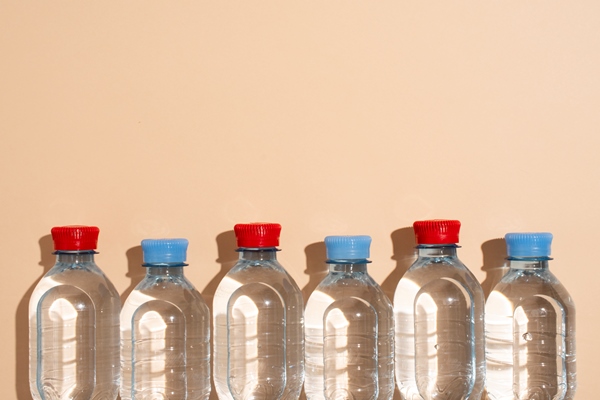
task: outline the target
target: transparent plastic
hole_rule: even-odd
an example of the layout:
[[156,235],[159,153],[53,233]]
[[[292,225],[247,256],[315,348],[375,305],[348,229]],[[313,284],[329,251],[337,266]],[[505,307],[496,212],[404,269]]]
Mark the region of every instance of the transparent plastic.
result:
[[528,399],[543,400],[569,400],[574,399],[576,388],[575,325],[575,307],[572,299],[564,287],[548,269],[548,258],[510,258],[510,270],[495,287],[486,302],[486,330],[487,390],[490,400]]
[[394,298],[394,306],[396,330],[396,377],[402,398],[406,400],[446,400],[481,399],[485,378],[484,319],[484,293],[478,281],[456,256],[456,245],[418,245],[418,258],[399,282]]
[[295,400],[299,397],[304,378],[304,319],[302,294],[297,285],[276,259],[276,248],[244,249],[240,250],[240,259],[222,280],[216,291],[213,302],[214,354],[214,381],[219,399],[260,399],[269,400],[286,399]]
[[147,264],[146,276],[131,293],[124,304],[121,316],[121,368],[122,372],[121,399],[168,400],[182,399],[191,400],[201,400],[208,399],[211,390],[210,379],[210,316],[209,309],[199,293],[184,275],[184,265],[175,263],[170,265],[158,264]]
[[37,400],[115,400],[118,394],[119,374],[119,323],[120,301],[116,289],[95,263],[93,251],[82,251],[66,252],[58,251],[57,262],[39,282],[31,296],[29,307],[30,345],[30,388],[33,398]]
[[353,260],[340,263],[330,263],[329,273],[310,296],[306,308],[306,373],[305,392],[308,400],[325,399],[392,399],[394,391],[394,329],[392,304],[380,287],[367,273],[367,260]]

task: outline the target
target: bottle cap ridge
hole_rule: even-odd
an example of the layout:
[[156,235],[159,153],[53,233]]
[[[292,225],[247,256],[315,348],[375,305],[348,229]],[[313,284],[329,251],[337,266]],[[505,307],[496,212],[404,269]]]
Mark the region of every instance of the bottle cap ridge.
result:
[[431,245],[442,244],[455,244],[459,242],[459,233],[461,225],[460,221],[456,220],[446,220],[441,219],[435,220],[415,221],[413,225],[416,243],[420,245],[423,244]]
[[234,226],[234,230],[236,237],[238,248],[266,248],[279,246],[279,238],[281,230],[281,225],[276,223],[248,223],[246,224],[237,224]]
[[551,244],[553,237],[552,233],[544,232],[534,232],[532,233],[508,233],[505,235],[505,239],[507,247],[507,255],[510,257],[548,257],[551,253]]
[[71,226],[52,227],[51,233],[54,243],[54,249],[57,251],[69,251],[94,250],[97,248],[97,244],[99,233],[99,228],[94,226],[73,225]]
[[324,240],[326,246],[327,258],[330,260],[341,260],[368,259],[370,256],[370,245],[372,240],[370,236],[364,235],[358,235],[356,236],[327,236]]
[[177,238],[175,239],[146,239],[142,240],[141,245],[143,253],[143,263],[148,264],[175,263],[184,263],[186,259],[188,244],[188,239]]

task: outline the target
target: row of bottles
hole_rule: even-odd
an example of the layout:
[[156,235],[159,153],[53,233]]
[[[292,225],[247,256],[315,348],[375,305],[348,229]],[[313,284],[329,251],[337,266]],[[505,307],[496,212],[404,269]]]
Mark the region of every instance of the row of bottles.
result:
[[[477,279],[456,256],[460,222],[451,220],[433,220],[414,223],[418,258],[400,280],[392,303],[368,273],[370,236],[328,236],[325,240],[329,273],[312,293],[304,309],[301,291],[277,259],[280,225],[263,223],[235,225],[240,260],[220,282],[213,301],[212,324],[212,375],[218,399],[298,399],[303,383],[307,399],[392,399],[396,384],[403,400],[480,400],[485,388],[491,400],[566,400],[575,398],[575,309],[569,294],[548,269],[552,235],[545,233],[506,234],[509,270],[486,300]],[[169,399],[206,400],[211,393],[211,314],[200,294],[183,274],[188,243],[185,239],[146,239],[142,243],[146,275],[120,308],[118,292],[93,261],[99,232],[97,227],[71,226],[51,229],[58,261],[35,288],[30,301],[30,388],[35,400],[114,400],[120,391],[121,399],[165,400]]]

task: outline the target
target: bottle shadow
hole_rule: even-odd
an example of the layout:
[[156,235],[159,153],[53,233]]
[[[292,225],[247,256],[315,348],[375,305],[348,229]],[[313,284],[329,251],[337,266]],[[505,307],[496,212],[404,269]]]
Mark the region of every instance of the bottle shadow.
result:
[[23,296],[17,307],[15,322],[16,332],[16,366],[15,370],[16,374],[16,388],[17,400],[32,400],[32,396],[29,388],[29,300],[35,288],[44,275],[52,268],[55,263],[53,239],[51,235],[44,235],[38,241],[40,249],[40,262],[37,264],[44,268],[41,274],[32,284]]
[[[482,243],[481,248],[483,256],[483,265],[480,269],[485,272],[486,276],[484,280],[481,284],[486,299],[497,284],[509,269],[506,259],[507,255],[506,250],[506,243],[504,239],[498,238],[496,239],[492,239]],[[489,396],[485,388],[482,396],[482,400],[488,400]]]
[[328,268],[326,262],[326,249],[324,241],[321,241],[310,244],[305,247],[306,265],[306,269],[304,273],[309,276],[309,282],[301,289],[305,305],[307,303],[308,299],[312,293],[328,273]]
[[142,267],[143,261],[143,252],[141,246],[134,246],[126,251],[126,254],[128,266],[128,270],[126,277],[130,278],[130,284],[120,296],[122,306],[130,294],[135,288],[144,278],[146,272],[144,267]]
[[392,302],[395,291],[399,281],[405,273],[415,261],[417,257],[417,251],[415,247],[415,242],[414,231],[412,227],[403,227],[392,232],[391,237],[393,248],[393,254],[391,259],[396,261],[396,266],[389,276],[385,279],[381,285],[384,292]]
[[[395,291],[399,281],[417,258],[417,251],[415,247],[415,242],[414,231],[412,227],[403,227],[392,232],[390,236],[393,248],[393,256],[390,258],[396,262],[395,268],[381,284],[382,289],[388,298],[393,301]],[[393,400],[401,400],[401,396],[396,383],[393,398]]]
[[[215,261],[221,265],[221,269],[219,271],[204,288],[201,292],[202,296],[209,308],[211,315],[213,315],[213,301],[215,293],[221,281],[238,260],[239,256],[237,252],[237,241],[233,230],[229,230],[218,234],[216,238],[218,257]],[[217,392],[214,381],[214,374],[217,372],[213,370],[211,376],[211,382],[212,388],[209,400],[218,400]],[[212,317],[211,319],[211,338],[214,332]],[[213,343],[211,339],[211,355],[214,354]]]
[[[325,242],[321,241],[310,244],[305,247],[306,265],[306,269],[304,273],[309,276],[309,281],[301,290],[303,297],[305,306],[311,294],[327,275],[329,269],[325,261],[327,257]],[[299,399],[300,400],[306,400],[306,394],[303,386]]]
[[506,260],[507,255],[506,250],[506,243],[504,239],[494,239],[484,242],[481,246],[482,253],[483,255],[483,265],[480,269],[486,273],[485,280],[481,283],[486,299],[496,285],[502,278],[509,269]]
[[201,292],[202,296],[207,304],[212,313],[212,306],[214,295],[218,286],[221,281],[238,260],[239,256],[237,250],[237,243],[234,231],[230,230],[218,234],[216,238],[217,245],[218,257],[215,261],[221,265],[221,269],[204,288]]

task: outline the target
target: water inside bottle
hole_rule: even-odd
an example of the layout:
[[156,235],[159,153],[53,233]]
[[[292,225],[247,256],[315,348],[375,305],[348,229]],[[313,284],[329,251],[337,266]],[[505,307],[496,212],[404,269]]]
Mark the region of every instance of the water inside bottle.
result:
[[45,397],[49,399],[82,398],[91,396],[94,390],[95,372],[95,316],[93,302],[85,292],[73,286],[61,285],[47,291],[38,304],[37,319],[39,333],[37,346],[39,350],[38,361],[39,365],[38,374],[38,384]]
[[558,301],[548,296],[542,295],[529,296],[521,300],[512,298],[495,289],[490,295],[486,309],[486,326],[488,378],[488,384],[491,400],[512,399],[516,397],[520,399],[537,399],[544,400],[563,399],[567,393],[565,311]]
[[473,301],[467,289],[459,282],[449,277],[433,280],[422,287],[416,295],[414,308],[415,322],[415,338],[416,380],[419,391],[425,399],[449,399],[468,398],[473,388],[475,373],[474,314]]
[[394,390],[393,369],[393,345],[394,341],[392,312],[391,305],[381,290],[368,280],[350,280],[357,286],[351,289],[346,286],[341,289],[341,298],[334,301],[333,293],[337,289],[334,285],[318,288],[311,295],[306,308],[306,373],[305,391],[308,399],[391,399]]
[[89,263],[79,264],[64,263],[56,265],[39,283],[31,296],[29,311],[30,321],[30,356],[33,364],[30,369],[30,383],[32,395],[37,399],[52,400],[66,399],[73,400],[87,400],[91,398],[116,399],[118,390],[118,319],[120,302],[116,291],[96,266]]
[[215,387],[220,399],[283,399],[296,400],[300,394],[304,377],[303,304],[301,292],[280,266],[271,261],[261,265],[242,265],[229,276],[224,277],[218,288],[213,301],[214,335],[215,340],[214,355],[214,375]]
[[163,400],[170,399],[207,399],[210,393],[209,368],[209,324],[208,309],[197,293],[193,292],[191,288],[177,286],[175,291],[163,290],[158,292],[167,299],[158,299],[139,290],[134,290],[127,299],[121,315],[122,386],[121,395],[122,400],[139,399]]
[[379,391],[378,372],[378,322],[377,313],[373,306],[366,301],[356,297],[350,297],[332,302],[324,312],[323,318],[324,334],[323,339],[324,369],[324,382],[325,398],[330,399],[343,400],[348,399],[363,400],[376,399]]
[[234,399],[277,399],[282,395],[285,388],[286,378],[286,356],[285,352],[286,332],[285,303],[277,291],[269,285],[262,283],[250,283],[240,287],[231,296],[228,303],[227,316],[229,363],[228,384]]
[[[483,351],[483,292],[477,300],[462,280],[446,277],[441,267],[437,269],[438,279],[423,275],[412,278],[406,276],[399,282],[394,299],[396,330],[396,376],[403,399],[416,400],[455,400],[468,399],[475,391],[479,397],[483,385],[484,356]],[[478,300],[481,304],[481,311],[477,314],[476,305]]]

